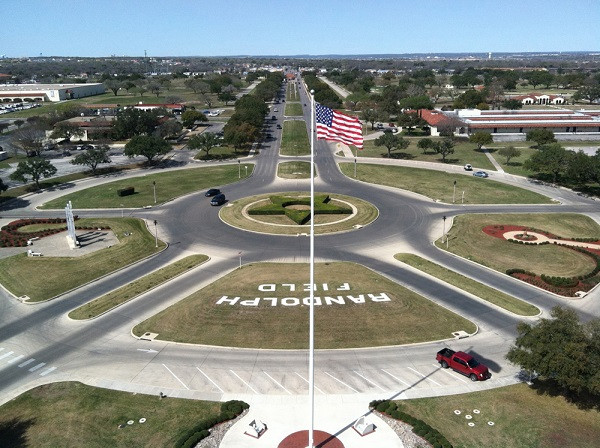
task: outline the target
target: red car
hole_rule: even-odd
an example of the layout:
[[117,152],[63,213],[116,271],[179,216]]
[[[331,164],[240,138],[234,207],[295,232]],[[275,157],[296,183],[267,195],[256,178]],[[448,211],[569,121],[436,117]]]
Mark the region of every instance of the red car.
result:
[[488,367],[480,363],[472,356],[464,352],[456,352],[448,348],[444,348],[437,353],[436,359],[444,369],[450,367],[450,368],[468,377],[473,381],[482,381],[490,378],[491,376]]

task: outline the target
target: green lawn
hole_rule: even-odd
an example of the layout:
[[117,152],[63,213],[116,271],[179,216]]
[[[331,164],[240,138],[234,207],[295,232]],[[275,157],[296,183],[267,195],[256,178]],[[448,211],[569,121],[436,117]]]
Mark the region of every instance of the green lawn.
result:
[[[310,162],[294,161],[289,162],[283,162],[278,164],[277,176],[286,179],[297,179],[310,178]],[[315,177],[316,175],[316,169],[315,171]]]
[[119,239],[119,244],[79,257],[27,257],[25,253],[6,258],[0,260],[0,283],[17,297],[24,295],[29,296],[32,302],[47,300],[142,259],[161,250],[165,247],[165,243],[159,240],[159,247],[155,249],[155,241],[154,236],[150,234],[142,220],[131,218],[89,218],[77,220],[77,224],[81,226],[100,227],[108,225]]
[[[280,349],[307,349],[306,329],[308,324],[307,306],[283,306],[285,298],[296,298],[300,301],[308,295],[303,286],[308,280],[308,264],[282,263],[263,263],[243,266],[138,325],[133,330],[136,335],[153,332],[162,340],[223,346]],[[315,283],[319,285],[314,297],[320,297],[324,304],[315,306],[315,334],[316,348],[345,348],[403,344],[448,338],[453,331],[462,330],[472,333],[476,327],[469,321],[360,265],[349,263],[317,263],[315,271]],[[274,307],[271,300],[262,300],[255,306],[246,306],[242,304],[216,303],[224,296],[252,301],[256,298],[274,297],[279,299]],[[346,304],[325,304],[327,295],[337,299],[341,295]],[[389,301],[371,301],[369,295],[388,294]],[[264,292],[258,289],[262,284],[277,284],[275,291]],[[365,303],[354,303],[346,295],[360,299],[362,294]]]
[[[160,399],[156,396],[116,391],[88,386],[77,382],[60,382],[37,387],[24,393],[0,407],[0,439],[3,448],[35,447],[40,448],[73,447],[104,448],[128,448],[135,447],[156,448],[171,447],[200,421],[220,415],[220,403],[216,402],[175,398]],[[134,425],[125,425],[130,420],[134,420]],[[147,419],[144,423],[138,423],[141,418]]]
[[302,116],[303,114],[303,109],[301,104],[300,103],[288,102],[285,107],[285,116]]
[[166,266],[134,281],[120,288],[102,296],[76,309],[69,313],[69,317],[73,319],[87,319],[95,317],[124,303],[194,268],[208,260],[209,257],[205,255],[191,255]]
[[287,86],[286,97],[286,101],[299,101],[300,97],[298,93],[298,89],[295,83],[288,83]]
[[[464,190],[464,204],[470,204],[488,203],[493,204],[545,204],[552,203],[551,198],[523,189],[487,179],[482,179],[471,176],[459,174],[453,174],[437,171],[397,166],[388,166],[364,164],[358,163],[357,170],[357,179],[364,181],[393,187],[415,192],[436,200],[452,204],[454,181],[457,181],[455,203],[460,203],[462,199],[462,194]],[[346,176],[354,178],[354,163],[341,163],[340,168]]]
[[[580,409],[560,396],[543,395],[523,384],[459,395],[398,401],[399,406],[406,412],[424,421],[442,433],[455,447],[468,448],[492,447],[499,448],[598,448],[600,439],[600,411],[592,409],[588,410]],[[476,424],[472,428],[466,424],[470,421]],[[471,420],[466,420],[465,415],[473,415]],[[480,414],[472,413],[474,409],[480,410]],[[460,415],[454,414],[455,409],[461,411]],[[493,426],[488,425],[488,421],[494,422]]]
[[205,151],[199,150],[194,157],[197,160],[209,161],[218,160],[229,160],[248,156],[250,152],[250,148],[246,148],[238,149],[233,146],[223,144],[223,145],[212,148],[207,156]]
[[[238,180],[239,170],[238,164],[227,165],[163,172],[111,182],[62,196],[43,205],[43,209],[54,209],[63,208],[67,202],[72,201],[73,209],[100,208],[135,208],[154,204],[153,191],[153,182],[156,182],[157,204],[166,202],[180,196],[212,187],[229,184]],[[135,188],[135,194],[121,197],[117,195],[117,190],[131,186]],[[254,164],[244,163],[244,167],[249,165],[248,176],[252,174]],[[246,178],[246,171],[242,165],[241,174],[242,178]]]
[[468,292],[482,299],[516,314],[524,316],[534,316],[539,314],[540,310],[536,307],[516,298],[453,271],[442,266],[413,254],[402,253],[394,255],[396,259],[463,290]]
[[280,155],[298,156],[310,154],[310,146],[308,138],[308,134],[306,128],[306,124],[304,120],[289,120],[284,121],[282,138],[280,150]]
[[[523,142],[515,142],[513,143],[498,143],[490,145],[490,153],[506,172],[512,174],[527,177],[531,176],[535,173],[525,169],[522,164],[538,150]],[[511,145],[519,149],[521,152],[521,156],[511,158],[510,163],[506,164],[506,158],[498,154],[497,150]]]
[[[502,272],[512,268],[519,268],[539,274],[568,277],[580,275],[594,270],[595,264],[590,257],[568,248],[554,245],[524,245],[511,243],[503,239],[487,235],[481,230],[487,225],[522,225],[546,231],[564,238],[600,238],[600,226],[587,216],[563,213],[553,213],[551,214],[481,214],[457,216],[448,234],[449,240],[449,251],[460,256]],[[446,251],[446,245],[439,240],[435,244]]]

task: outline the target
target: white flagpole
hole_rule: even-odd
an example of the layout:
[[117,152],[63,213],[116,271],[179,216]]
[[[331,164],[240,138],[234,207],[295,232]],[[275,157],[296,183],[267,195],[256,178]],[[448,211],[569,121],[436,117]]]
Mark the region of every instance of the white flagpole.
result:
[[314,90],[310,90],[311,100],[311,156],[310,161],[311,167],[310,174],[311,178],[310,187],[310,273],[309,281],[310,285],[310,301],[309,310],[310,314],[309,321],[309,390],[310,412],[310,425],[308,441],[308,448],[314,448],[314,442],[313,434],[314,428],[314,284],[315,286],[314,277],[314,129],[315,113]]

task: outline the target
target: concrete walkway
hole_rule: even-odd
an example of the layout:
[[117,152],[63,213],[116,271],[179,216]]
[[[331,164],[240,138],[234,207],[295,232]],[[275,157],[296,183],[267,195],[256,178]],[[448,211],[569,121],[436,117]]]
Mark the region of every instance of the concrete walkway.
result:
[[482,150],[492,164],[499,173],[503,173],[505,172],[501,166],[495,159],[487,149],[488,148],[482,147]]

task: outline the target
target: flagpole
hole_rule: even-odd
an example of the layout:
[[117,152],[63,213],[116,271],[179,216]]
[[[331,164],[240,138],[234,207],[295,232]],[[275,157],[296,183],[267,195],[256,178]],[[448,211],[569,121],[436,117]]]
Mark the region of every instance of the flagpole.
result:
[[310,182],[310,271],[309,282],[310,286],[309,325],[309,391],[310,413],[310,425],[308,441],[308,448],[314,448],[314,439],[313,435],[314,429],[314,284],[314,191],[314,129],[315,113],[314,90],[310,90],[311,100],[311,154],[310,163],[311,167],[310,174],[311,181]]

